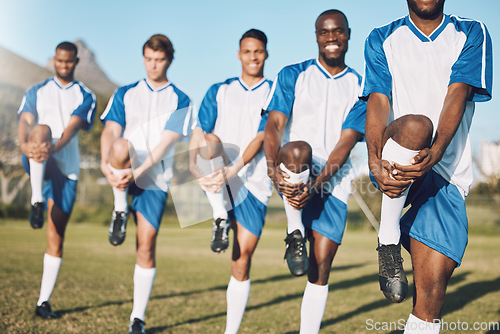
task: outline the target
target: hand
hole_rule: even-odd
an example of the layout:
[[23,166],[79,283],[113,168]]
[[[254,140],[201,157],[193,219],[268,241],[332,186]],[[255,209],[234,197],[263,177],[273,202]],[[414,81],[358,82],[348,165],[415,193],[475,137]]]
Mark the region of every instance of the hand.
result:
[[[377,159],[375,160],[371,160],[369,164],[370,170],[375,178],[378,184],[381,191],[388,196],[392,198],[402,195],[406,188],[410,186],[414,179],[402,179],[398,180],[397,170],[386,160]],[[393,177],[389,176],[393,174]]]
[[418,153],[412,160],[412,164],[404,166],[394,163],[394,169],[392,174],[395,179],[401,181],[406,181],[410,180],[412,181],[426,174],[435,164],[434,154],[432,152],[430,148],[425,148]]
[[103,165],[105,166],[101,166],[101,169],[106,177],[108,182],[111,186],[116,188],[120,190],[124,190],[134,181],[134,177],[132,171],[133,170],[131,170],[126,173],[116,174],[111,170],[107,164]]
[[278,191],[287,198],[292,197],[299,195],[304,187],[304,183],[294,184],[289,183],[286,179],[290,177],[286,172],[282,171],[278,165],[272,168],[268,168],[268,174],[275,186]]
[[315,195],[317,190],[314,186],[314,184],[312,179],[311,178],[307,184],[302,184],[304,183],[300,184],[303,185],[302,189],[299,193],[298,195],[294,196],[291,197],[285,196],[289,204],[295,209],[299,210],[304,208],[311,198]]
[[21,149],[26,156],[28,158],[40,163],[48,159],[50,155],[52,144],[47,142],[46,142],[39,144],[31,142],[27,142],[22,145]]
[[229,166],[225,166],[223,170],[224,175],[226,179],[227,180],[231,179],[236,176],[243,166],[243,164],[242,160],[239,160],[236,164]]
[[225,183],[225,179],[222,170],[217,170],[211,174],[197,178],[197,181],[201,188],[203,190],[206,192],[217,193],[221,191],[223,186]]

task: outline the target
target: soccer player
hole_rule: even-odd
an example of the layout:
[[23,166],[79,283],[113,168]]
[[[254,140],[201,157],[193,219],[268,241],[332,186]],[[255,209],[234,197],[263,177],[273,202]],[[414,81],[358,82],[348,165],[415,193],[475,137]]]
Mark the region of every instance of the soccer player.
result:
[[[214,208],[214,236],[212,240],[212,250],[219,251],[227,247],[227,239],[228,217],[220,190],[225,186],[225,180],[229,180],[230,190],[234,200],[234,238],[231,269],[232,274],[227,290],[227,316],[225,333],[236,333],[240,325],[250,292],[250,280],[249,275],[251,260],[263,228],[267,206],[272,190],[271,181],[267,175],[265,158],[262,149],[264,137],[264,127],[266,118],[261,116],[262,107],[267,97],[272,83],[264,77],[264,65],[268,56],[266,35],[261,30],[251,29],[240,38],[238,56],[242,66],[241,76],[213,85],[206,94],[199,111],[197,125],[193,132],[190,147],[190,168],[202,187],[206,192],[210,202]],[[233,161],[231,165],[224,167],[215,172],[205,166],[214,164],[214,156],[219,156],[220,163],[224,163],[222,156]],[[231,153],[221,147],[222,142],[226,148],[238,147],[240,152],[232,153],[236,156],[231,159]],[[240,187],[233,179],[239,180],[244,184]],[[222,217],[225,227],[218,224]],[[226,241],[226,245],[221,245],[221,241]]]
[[[134,216],[137,226],[137,252],[134,276],[134,285],[133,308],[130,318],[129,333],[145,333],[144,327],[145,313],[156,273],[155,255],[156,239],[165,207],[170,180],[172,179],[174,146],[177,141],[188,135],[191,116],[191,102],[188,96],[167,79],[167,71],[174,57],[174,49],[170,40],[165,35],[155,34],[143,46],[144,66],[148,77],[130,85],[118,88],[110,100],[101,118],[105,126],[101,136],[101,169],[113,189],[114,197],[123,196],[122,201],[127,202],[127,193],[133,197],[129,209]],[[121,226],[116,229],[112,226],[110,230],[120,233],[125,229]],[[119,223],[126,224],[123,219]]]
[[[467,219],[464,201],[472,181],[472,167],[469,131],[474,111],[474,102],[490,101],[492,89],[492,47],[490,37],[484,24],[478,21],[443,14],[445,0],[407,0],[409,15],[372,31],[365,43],[365,77],[362,96],[368,99],[367,106],[366,135],[370,170],[382,192],[397,202],[411,184],[406,200],[411,207],[400,220],[401,242],[411,252],[414,280],[414,305],[406,325],[405,333],[438,333],[440,329],[439,321],[447,284],[455,268],[460,265],[467,243]],[[403,278],[398,231],[389,237],[389,247],[379,246],[380,270],[382,290],[398,302]],[[400,207],[392,207],[392,214],[399,214]],[[404,163],[397,160],[406,156],[412,157]],[[397,220],[393,228],[398,229]],[[387,150],[390,158],[385,157]]]
[[[302,301],[300,333],[315,333],[319,331],[328,295],[328,281],[332,262],[343,236],[347,213],[347,202],[351,191],[352,167],[349,157],[352,148],[363,138],[366,108],[366,103],[358,99],[360,92],[361,77],[344,63],[351,31],[346,17],[340,10],[328,10],[319,15],[315,24],[319,55],[317,59],[312,59],[283,68],[274,83],[268,100],[264,108],[269,114],[265,132],[264,148],[268,166],[268,173],[278,190],[294,210],[302,210],[302,214],[295,218],[287,213],[288,219],[298,219],[306,227],[305,231],[287,236],[288,248],[299,260],[294,262],[298,265],[305,252],[305,237],[310,241],[310,254],[307,283]],[[309,174],[305,181],[297,182],[302,179],[303,172]]]
[[72,42],[62,42],[56,48],[53,59],[55,76],[33,86],[26,92],[18,112],[18,138],[23,157],[22,161],[25,169],[29,173],[32,192],[30,223],[33,229],[43,228],[44,220],[44,211],[47,207],[47,238],[48,244],[43,263],[43,272],[40,293],[35,314],[45,319],[57,318],[57,314],[52,311],[49,302],[61,265],[65,230],[75,201],[79,171],[78,130],[90,130],[94,119],[96,100],[93,92],[80,82],[74,80],[74,72],[78,63],[77,48]]

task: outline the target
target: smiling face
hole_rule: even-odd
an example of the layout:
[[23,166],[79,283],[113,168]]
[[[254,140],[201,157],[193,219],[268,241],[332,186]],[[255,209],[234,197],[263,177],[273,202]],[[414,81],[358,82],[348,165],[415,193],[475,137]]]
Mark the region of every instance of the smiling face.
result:
[[345,55],[348,49],[348,41],[350,37],[350,30],[344,16],[338,13],[332,14],[324,14],[319,17],[316,22],[316,38],[318,46],[320,60],[330,66],[344,66]]
[[167,81],[166,73],[169,65],[170,64],[164,51],[154,51],[153,49],[146,47],[144,50],[144,63],[148,79],[153,83],[161,84]]
[[56,49],[56,52],[53,58],[54,67],[57,78],[64,84],[70,83],[74,78],[74,74],[75,68],[78,62],[78,59],[75,52],[62,49]]
[[240,49],[238,53],[238,57],[241,62],[242,66],[242,77],[246,77],[263,78],[264,64],[268,56],[267,51],[263,42],[255,38],[248,37],[241,40],[240,45]]

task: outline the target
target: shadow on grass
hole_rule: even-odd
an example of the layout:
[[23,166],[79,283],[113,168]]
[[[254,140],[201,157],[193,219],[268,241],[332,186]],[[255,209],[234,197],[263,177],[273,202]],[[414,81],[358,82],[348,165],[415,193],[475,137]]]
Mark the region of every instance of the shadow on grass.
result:
[[[328,319],[323,321],[321,328],[324,328],[341,322],[349,319],[357,315],[392,305],[392,303],[382,297],[382,293],[380,293],[381,299],[359,307],[356,309],[341,315],[335,318]],[[333,285],[333,290],[339,289],[343,289],[366,283],[373,281],[378,281],[378,275],[367,275],[348,281],[341,282]],[[470,272],[463,272],[457,275],[456,275],[451,284],[455,284],[461,281],[463,281]],[[409,293],[407,299],[410,303],[413,296],[413,284],[409,284]],[[498,282],[495,289],[500,289]],[[485,284],[484,283],[474,283],[470,285],[481,284]],[[408,271],[407,275],[412,274],[412,271]],[[449,298],[447,296],[447,303],[449,302]],[[396,331],[393,333],[400,333],[400,331]],[[495,282],[500,281],[498,278]],[[493,281],[491,284],[495,284]],[[472,290],[475,287],[471,287]],[[481,297],[479,296],[475,298]]]
[[443,315],[445,315],[461,309],[465,307],[469,303],[486,295],[493,292],[500,291],[500,278],[490,280],[470,283],[466,285],[460,287],[455,291],[446,295],[446,299],[445,306],[443,311]]
[[[225,311],[190,319],[170,325],[148,328],[148,333],[159,333],[169,329],[183,325],[203,322],[208,320],[226,316]],[[344,289],[372,282],[377,279],[377,274],[372,274],[332,284],[329,290]],[[226,290],[227,285],[219,285],[214,287],[169,294],[151,296],[151,300],[190,296],[218,290]],[[84,311],[88,309],[93,309],[124,304],[128,303],[132,304],[132,299],[106,302],[99,305],[78,307],[71,309],[57,311],[60,316],[67,314]],[[274,305],[294,299],[301,299],[304,292],[300,292],[275,298],[264,303],[247,307],[247,311],[255,310]],[[264,284],[277,281],[295,279],[291,274],[283,274],[261,279],[252,280],[252,284]],[[333,267],[331,271],[335,272],[363,267],[367,263],[347,265]]]

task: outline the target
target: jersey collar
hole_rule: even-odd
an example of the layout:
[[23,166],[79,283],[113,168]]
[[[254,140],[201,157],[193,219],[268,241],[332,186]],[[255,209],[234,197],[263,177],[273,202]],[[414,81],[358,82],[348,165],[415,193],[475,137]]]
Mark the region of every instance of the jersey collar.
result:
[[147,86],[151,91],[155,92],[159,92],[165,89],[172,84],[171,83],[170,81],[169,81],[163,85],[157,88],[154,88],[152,84],[151,84],[147,78],[144,79],[144,80]]
[[344,76],[349,70],[349,66],[345,66],[347,67],[342,71],[338,73],[335,75],[331,75],[321,64],[319,60],[320,59],[315,59],[315,64],[318,68],[325,76],[328,79],[338,79]]
[[260,87],[266,80],[266,78],[264,77],[258,82],[251,87],[250,87],[245,83],[241,77],[239,77],[238,80],[241,86],[247,91],[253,91]]
[[53,78],[53,80],[57,86],[61,89],[65,90],[68,89],[73,86],[76,82],[74,81],[71,82],[66,85],[63,85],[55,75]]
[[409,15],[407,16],[406,16],[405,20],[406,24],[409,28],[415,35],[418,38],[423,42],[432,42],[437,39],[437,38],[440,34],[445,28],[450,21],[450,20],[449,16],[445,14],[443,17],[442,21],[438,27],[428,36],[423,33],[414,23],[411,19]]

